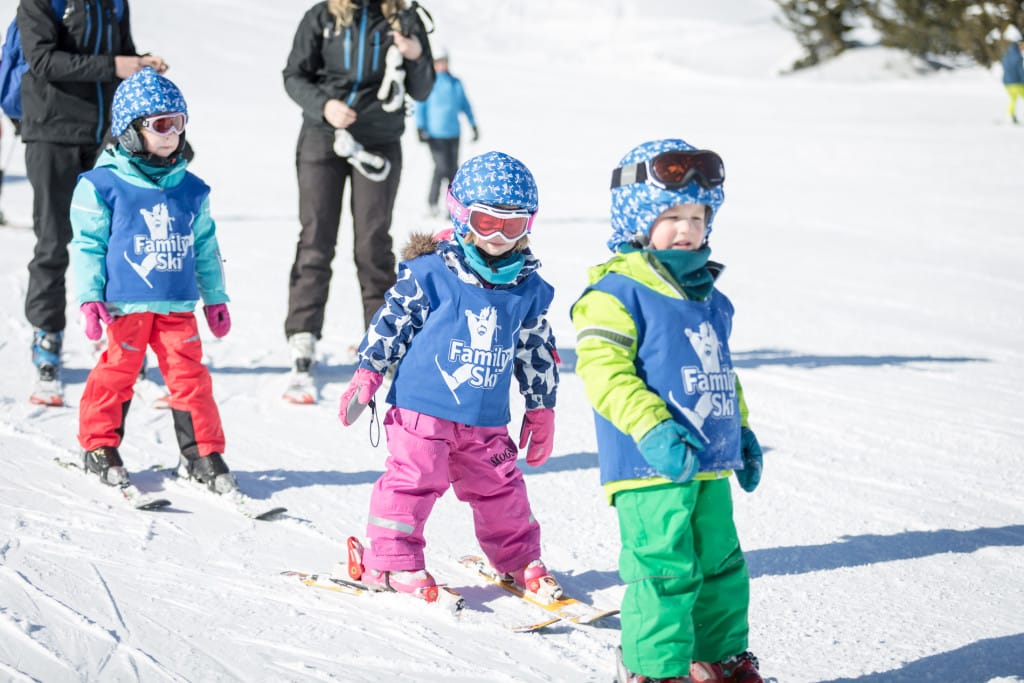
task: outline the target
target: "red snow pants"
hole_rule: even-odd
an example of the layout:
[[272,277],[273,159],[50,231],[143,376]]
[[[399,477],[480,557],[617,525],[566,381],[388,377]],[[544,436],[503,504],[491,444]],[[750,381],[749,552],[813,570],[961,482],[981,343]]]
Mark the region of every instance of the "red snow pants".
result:
[[175,413],[176,426],[182,413],[190,418],[195,443],[200,456],[224,452],[225,441],[218,409],[213,397],[211,376],[202,362],[202,347],[196,319],[193,313],[133,313],[118,317],[107,328],[108,345],[88,377],[79,410],[79,444],[86,451],[103,446],[118,447],[124,434],[124,421],[129,404],[134,394],[134,386],[148,346],[153,349],[170,394],[170,404]]

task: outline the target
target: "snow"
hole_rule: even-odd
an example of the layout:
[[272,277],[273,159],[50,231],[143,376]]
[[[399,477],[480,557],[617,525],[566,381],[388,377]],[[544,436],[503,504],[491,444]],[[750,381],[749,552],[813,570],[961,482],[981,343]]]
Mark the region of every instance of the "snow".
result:
[[[550,316],[564,357],[554,456],[543,467],[525,469],[534,510],[543,527],[544,558],[571,593],[603,606],[617,606],[624,589],[617,575],[618,526],[599,486],[591,411],[572,367],[574,335],[567,311],[586,283],[586,268],[606,258],[609,171],[626,151],[643,140],[675,135],[720,152],[728,168],[727,197],[711,239],[715,258],[729,265],[719,284],[738,308],[731,344],[766,459],[764,481],[752,496],[734,487],[737,522],[753,578],[750,647],[778,682],[1024,681],[1024,419],[1018,409],[1024,375],[1024,240],[1021,229],[1024,129],[1008,126],[998,70],[966,69],[925,76],[882,50],[863,50],[806,73],[782,76],[800,50],[776,22],[771,0],[690,1],[646,0],[473,3],[428,0],[455,74],[463,79],[480,121],[481,142],[464,144],[463,156],[498,148],[524,160],[537,175],[542,200],[533,243],[557,292]],[[426,527],[428,568],[464,594],[468,607],[460,620],[396,596],[353,598],[310,589],[278,576],[285,569],[324,571],[343,558],[345,537],[363,534],[371,486],[382,471],[386,450],[369,446],[368,418],[346,430],[336,419],[337,401],[353,371],[345,350],[363,334],[347,218],[343,228],[318,371],[322,401],[314,407],[285,405],[279,399],[289,361],[283,334],[287,277],[298,229],[293,155],[300,113],[284,92],[279,75],[307,0],[239,4],[230,0],[183,0],[169,5],[135,3],[133,20],[138,47],[164,55],[190,103],[196,172],[209,182],[226,263],[234,329],[224,340],[203,335],[229,445],[225,458],[251,495],[289,507],[293,518],[255,523],[147,468],[176,462],[171,415],[149,405],[159,388],[146,382],[130,411],[122,453],[137,485],[173,499],[172,512],[134,512],[97,484],[51,463],[76,454],[77,405],[94,356],[72,306],[65,348],[68,409],[45,409],[29,405],[31,331],[22,310],[33,240],[22,150],[4,129],[2,207],[14,226],[0,229],[0,367],[0,661],[0,679],[12,681],[611,681],[618,622],[603,628],[558,626],[542,634],[513,634],[507,626],[537,621],[544,614],[479,583],[456,563],[461,554],[478,552],[467,507],[446,494]],[[410,129],[394,231],[399,247],[412,230],[435,227],[422,219],[431,162]],[[14,0],[1,1],[0,17],[14,16]]]

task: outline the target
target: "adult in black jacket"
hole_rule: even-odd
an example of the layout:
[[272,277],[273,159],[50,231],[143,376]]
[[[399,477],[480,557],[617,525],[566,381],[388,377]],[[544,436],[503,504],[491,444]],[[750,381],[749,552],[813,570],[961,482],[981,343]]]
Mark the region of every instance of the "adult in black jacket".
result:
[[75,0],[67,3],[63,17],[54,16],[50,0],[21,0],[17,12],[17,22],[29,70],[24,74],[21,89],[23,117],[19,128],[25,145],[25,167],[33,192],[33,224],[36,240],[33,258],[28,266],[29,276],[25,308],[27,319],[34,328],[33,359],[37,367],[38,385],[32,401],[47,404],[62,403],[59,377],[61,344],[66,323],[66,293],[65,276],[69,261],[67,246],[73,234],[68,213],[78,174],[92,169],[109,126],[111,99],[119,82],[147,65],[162,73],[167,68],[161,56],[138,56],[131,35],[127,0],[118,22],[114,0]]
[[425,29],[417,13],[407,8],[404,0],[329,0],[310,7],[299,24],[283,75],[286,93],[302,108],[302,124],[296,148],[301,230],[290,275],[288,312],[285,325],[299,382],[309,385],[315,343],[321,336],[339,228],[345,182],[349,182],[354,235],[354,256],[363,304],[363,330],[383,302],[385,293],[395,281],[395,262],[390,227],[402,166],[401,136],[405,128],[404,94],[422,102],[430,93],[435,77]]

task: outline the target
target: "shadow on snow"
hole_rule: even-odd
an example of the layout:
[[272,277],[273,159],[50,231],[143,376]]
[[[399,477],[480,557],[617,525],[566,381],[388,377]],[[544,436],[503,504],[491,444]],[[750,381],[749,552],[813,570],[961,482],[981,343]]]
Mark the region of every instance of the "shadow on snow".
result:
[[833,679],[822,683],[919,683],[923,681],[986,681],[996,678],[1024,675],[1024,633],[1007,636],[980,640],[951,651],[930,656],[907,664],[901,669],[868,674],[855,678]]
[[1024,525],[1011,525],[1002,527],[972,529],[963,531],[944,529],[929,531],[908,531],[893,535],[865,535],[843,538],[833,543],[818,545],[753,550],[744,552],[752,578],[767,576],[783,576],[917,558],[948,553],[971,553],[985,547],[1002,546],[1024,546]]
[[[760,349],[756,350],[732,353],[733,367],[738,368],[755,368],[765,366],[784,366],[806,368],[813,368],[843,366],[860,366],[864,367],[913,364],[918,363],[952,363],[987,362],[986,359],[963,356],[935,356],[927,355],[911,356],[889,355],[874,356],[858,355],[839,355],[835,356],[811,354],[800,354],[792,351],[775,349]],[[561,360],[560,371],[574,373],[577,360],[575,348],[559,348],[558,353]]]

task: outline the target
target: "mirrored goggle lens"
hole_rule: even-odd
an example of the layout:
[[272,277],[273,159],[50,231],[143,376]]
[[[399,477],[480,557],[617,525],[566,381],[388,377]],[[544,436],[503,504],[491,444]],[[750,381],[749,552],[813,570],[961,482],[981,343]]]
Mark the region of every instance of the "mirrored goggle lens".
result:
[[695,180],[705,188],[710,189],[722,185],[725,179],[724,164],[716,153],[706,150],[678,151],[665,152],[644,163],[630,164],[615,169],[612,174],[611,188],[637,183],[647,182],[663,188],[672,190],[679,189]]
[[161,136],[167,136],[175,133],[179,134],[184,131],[186,122],[186,116],[182,113],[172,113],[144,118],[142,123],[143,127]]
[[651,172],[655,179],[663,184],[668,188],[678,188],[692,181],[695,175],[704,180],[703,184],[709,188],[721,185],[724,181],[724,165],[720,157],[713,152],[701,150],[692,152],[666,152],[659,155],[650,161]]
[[532,216],[526,212],[505,212],[489,207],[471,206],[468,223],[471,229],[480,236],[486,238],[499,234],[508,241],[514,241],[523,236],[529,229]]

